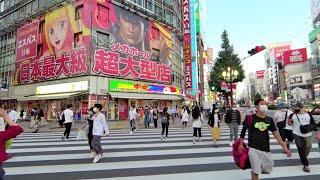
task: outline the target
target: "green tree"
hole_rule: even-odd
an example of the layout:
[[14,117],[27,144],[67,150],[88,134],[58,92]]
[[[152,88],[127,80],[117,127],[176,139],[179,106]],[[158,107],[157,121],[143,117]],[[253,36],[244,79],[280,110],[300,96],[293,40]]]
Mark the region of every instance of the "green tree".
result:
[[233,45],[231,45],[229,40],[227,31],[225,30],[224,30],[221,36],[222,42],[221,46],[221,50],[219,51],[213,67],[210,73],[210,79],[209,84],[210,88],[214,87],[214,88],[217,92],[221,92],[225,94],[226,94],[226,92],[221,90],[221,83],[225,81],[224,77],[222,76],[222,72],[227,70],[228,66],[229,67],[233,70],[237,70],[238,72],[238,76],[232,81],[235,82],[241,82],[245,77],[243,67],[237,53],[235,55]]

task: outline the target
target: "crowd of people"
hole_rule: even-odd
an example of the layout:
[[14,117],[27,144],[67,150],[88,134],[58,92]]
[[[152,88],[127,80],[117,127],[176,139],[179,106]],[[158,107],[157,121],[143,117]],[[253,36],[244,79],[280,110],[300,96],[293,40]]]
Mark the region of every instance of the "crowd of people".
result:
[[[314,117],[303,109],[303,104],[298,102],[291,107],[287,106],[282,106],[274,113],[273,118],[269,116],[267,102],[262,99],[258,99],[254,104],[253,108],[249,102],[241,113],[239,108],[231,107],[218,109],[214,103],[207,117],[205,114],[203,108],[196,105],[169,108],[165,107],[161,109],[154,107],[135,108],[135,105],[131,105],[128,115],[130,127],[130,134],[137,134],[137,124],[142,121],[145,128],[155,127],[156,129],[160,123],[162,130],[160,136],[161,141],[167,141],[169,134],[169,125],[180,119],[181,128],[187,128],[190,121],[193,129],[192,143],[201,142],[202,132],[206,120],[211,131],[213,146],[217,148],[221,133],[220,127],[221,123],[225,123],[230,129],[230,146],[240,151],[246,148],[244,140],[248,131],[248,160],[250,164],[252,180],[259,179],[259,174],[267,174],[271,172],[274,166],[274,162],[271,157],[269,132],[273,132],[272,133],[285,154],[289,157],[291,156],[291,145],[295,142],[301,162],[303,171],[310,172],[308,156],[312,148],[313,131],[316,132],[316,136],[320,143],[320,133],[319,128],[320,124],[316,124]],[[97,163],[102,158],[103,152],[101,141],[101,137],[110,135],[105,115],[101,111],[103,107],[101,104],[96,104],[88,110],[86,122],[81,129],[84,129],[90,151],[90,155],[93,159],[93,163]],[[5,110],[0,109],[0,116],[8,126],[0,132],[0,166],[8,157],[5,151],[6,141],[15,137],[24,131],[17,123],[19,119],[24,120],[27,112],[22,110],[19,116],[14,108],[10,107]],[[70,133],[74,120],[74,113],[70,103],[59,115],[59,125],[66,127],[61,139],[64,141],[68,141],[70,137]],[[35,128],[35,132],[38,132],[40,124],[46,124],[44,113],[42,109],[33,108],[29,113],[31,117],[30,128]],[[238,136],[239,127],[242,123],[240,138]],[[0,180],[4,173],[1,167],[0,172]],[[236,142],[239,142],[239,146],[235,146]]]

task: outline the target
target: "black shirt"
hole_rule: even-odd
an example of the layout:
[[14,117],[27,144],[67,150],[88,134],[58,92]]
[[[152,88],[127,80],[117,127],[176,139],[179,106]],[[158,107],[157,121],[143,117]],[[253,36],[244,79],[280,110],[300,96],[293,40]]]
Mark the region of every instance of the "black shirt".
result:
[[264,117],[266,118],[261,118],[255,115],[253,115],[252,121],[252,125],[248,125],[247,120],[243,123],[243,129],[242,129],[240,137],[243,138],[245,137],[246,131],[248,128],[248,146],[255,149],[267,152],[270,152],[270,144],[269,131],[273,132],[277,130],[276,126],[272,118],[267,116]]

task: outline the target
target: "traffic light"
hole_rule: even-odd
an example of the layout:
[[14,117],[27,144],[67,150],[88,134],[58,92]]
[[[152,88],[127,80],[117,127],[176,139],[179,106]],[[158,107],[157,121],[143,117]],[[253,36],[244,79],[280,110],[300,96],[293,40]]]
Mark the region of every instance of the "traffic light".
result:
[[266,49],[266,47],[262,45],[261,46],[257,46],[254,48],[248,51],[248,55],[249,54],[252,56],[260,52],[260,51],[264,51],[262,50]]

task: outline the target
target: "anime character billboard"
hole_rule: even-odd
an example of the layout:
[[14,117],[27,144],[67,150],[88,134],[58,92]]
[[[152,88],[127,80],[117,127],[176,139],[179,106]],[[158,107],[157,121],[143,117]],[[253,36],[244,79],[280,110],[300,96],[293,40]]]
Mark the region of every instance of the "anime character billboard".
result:
[[[106,0],[97,0],[93,7],[93,23],[96,29],[108,32],[108,46],[101,46],[97,45],[95,51],[92,71],[97,74],[128,79],[138,79],[166,83],[171,83],[171,59],[172,37],[170,31],[159,24],[142,17],[122,8],[117,6]],[[96,39],[99,43],[99,34]]]
[[[21,59],[21,56],[17,56],[15,65],[16,65],[14,81],[16,84],[20,84],[41,81],[51,80],[68,77],[83,75],[89,73],[88,48],[90,31],[87,25],[89,23],[84,21],[89,19],[83,18],[85,19],[80,18],[76,20],[75,9],[74,5],[69,4],[44,15],[43,17],[38,17],[36,21],[40,21],[39,26],[39,31],[37,39],[37,53],[36,57]],[[78,16],[82,16],[84,11],[78,12]],[[18,38],[16,42],[20,42]],[[26,51],[22,49],[21,52]]]

